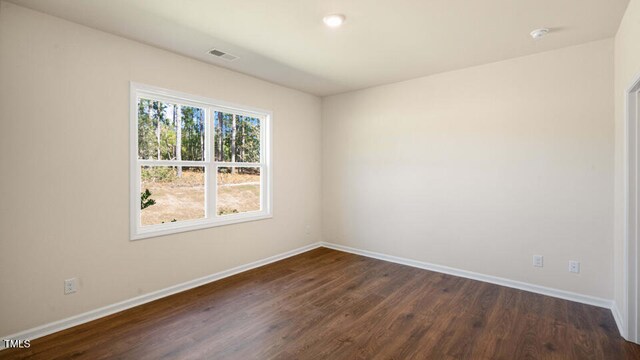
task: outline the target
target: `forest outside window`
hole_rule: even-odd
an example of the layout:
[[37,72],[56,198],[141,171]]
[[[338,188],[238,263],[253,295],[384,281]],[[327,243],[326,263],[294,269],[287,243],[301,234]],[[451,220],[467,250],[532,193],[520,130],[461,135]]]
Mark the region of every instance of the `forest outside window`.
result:
[[269,112],[138,84],[131,83],[131,132],[132,136],[131,181],[131,239],[137,239],[240,222],[267,218],[271,216],[270,145],[270,126],[271,116]]

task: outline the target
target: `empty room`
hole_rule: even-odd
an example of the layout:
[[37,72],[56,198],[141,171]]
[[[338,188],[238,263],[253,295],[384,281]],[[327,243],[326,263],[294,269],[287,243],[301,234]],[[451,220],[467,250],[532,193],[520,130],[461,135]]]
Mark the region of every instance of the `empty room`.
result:
[[0,0],[0,359],[640,359],[640,0],[49,0]]

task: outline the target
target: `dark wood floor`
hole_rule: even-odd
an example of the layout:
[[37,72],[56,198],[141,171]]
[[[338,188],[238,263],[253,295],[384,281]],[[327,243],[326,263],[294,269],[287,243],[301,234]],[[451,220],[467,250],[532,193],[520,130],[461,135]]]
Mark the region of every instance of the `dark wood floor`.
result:
[[0,358],[67,359],[71,358],[164,359],[412,359],[640,359],[640,347],[624,341],[619,335],[609,310],[480,282],[320,248],[300,255],[35,340],[30,349],[11,349],[0,352]]

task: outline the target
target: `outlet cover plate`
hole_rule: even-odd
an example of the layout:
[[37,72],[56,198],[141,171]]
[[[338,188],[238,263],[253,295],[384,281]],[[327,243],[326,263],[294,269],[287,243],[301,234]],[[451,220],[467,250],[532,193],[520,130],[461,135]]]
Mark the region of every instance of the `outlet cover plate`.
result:
[[576,261],[569,261],[569,272],[574,273],[580,273],[580,262]]
[[64,294],[66,295],[74,293],[77,291],[77,278],[73,278],[69,279],[64,280]]
[[543,257],[542,255],[534,255],[533,258],[533,266],[536,267],[542,267],[544,266],[544,262]]

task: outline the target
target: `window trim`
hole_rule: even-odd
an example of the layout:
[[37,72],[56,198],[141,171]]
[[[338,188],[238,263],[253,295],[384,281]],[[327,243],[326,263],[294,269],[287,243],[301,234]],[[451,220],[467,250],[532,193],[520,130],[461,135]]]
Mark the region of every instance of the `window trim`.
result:
[[[220,226],[272,218],[273,189],[272,142],[272,125],[273,115],[271,111],[166,89],[149,85],[138,83],[131,81],[130,86],[130,169],[129,173],[130,183],[130,240],[136,240]],[[205,149],[205,161],[145,160],[138,160],[138,98],[145,95],[157,100],[169,102],[178,102],[184,105],[205,108],[206,117],[205,124],[205,137],[208,145]],[[141,191],[140,180],[140,170],[141,164],[145,163],[157,165],[173,165],[179,163],[185,166],[191,164],[205,167],[205,218],[201,219],[186,220],[174,223],[168,223],[152,225],[146,228],[141,225],[140,195]],[[224,111],[236,114],[260,118],[261,161],[257,163],[240,163],[218,162],[214,161],[212,122],[212,111]],[[217,167],[229,167],[227,166],[248,167],[260,167],[261,174],[260,183],[261,211],[250,212],[220,216],[216,214],[217,174]]]

